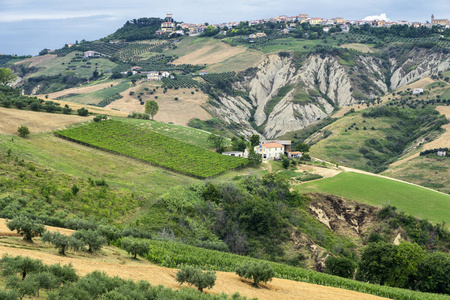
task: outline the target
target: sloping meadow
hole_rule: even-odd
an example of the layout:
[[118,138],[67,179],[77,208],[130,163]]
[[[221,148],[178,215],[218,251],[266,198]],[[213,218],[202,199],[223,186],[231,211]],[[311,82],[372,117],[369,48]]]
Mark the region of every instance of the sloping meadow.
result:
[[227,156],[204,149],[157,133],[150,130],[143,129],[136,126],[117,121],[109,120],[99,122],[89,123],[81,126],[54,132],[58,136],[76,142],[118,154],[127,156],[183,174],[200,178],[206,178],[214,176],[224,172],[228,170],[245,167],[248,163],[248,159]]

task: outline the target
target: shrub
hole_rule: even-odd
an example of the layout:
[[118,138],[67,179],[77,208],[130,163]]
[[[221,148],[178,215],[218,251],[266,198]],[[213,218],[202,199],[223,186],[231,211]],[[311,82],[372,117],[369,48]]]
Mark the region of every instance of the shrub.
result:
[[84,107],[77,110],[78,115],[83,116],[87,116],[89,113],[89,111],[85,108]]
[[268,283],[266,282],[271,281],[275,274],[270,264],[266,262],[257,263],[253,262],[244,262],[236,268],[236,274],[246,279],[253,279],[253,284],[256,288],[259,282]]
[[352,278],[357,266],[356,262],[348,258],[344,257],[337,257],[327,256],[329,257],[325,260],[326,272],[332,275],[334,275],[346,278]]
[[215,284],[216,278],[215,272],[210,271],[204,272],[199,268],[197,268],[190,266],[184,266],[176,273],[176,281],[182,284],[185,282],[196,287],[202,293],[204,288],[212,288]]
[[23,125],[21,125],[18,129],[18,133],[20,137],[24,137],[25,138],[28,134],[29,136],[30,132],[28,128],[29,127],[27,127]]

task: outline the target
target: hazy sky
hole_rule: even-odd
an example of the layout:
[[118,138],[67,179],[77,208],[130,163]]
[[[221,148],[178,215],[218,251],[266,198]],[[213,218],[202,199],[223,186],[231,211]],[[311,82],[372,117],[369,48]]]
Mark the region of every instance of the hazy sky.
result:
[[0,54],[30,54],[35,55],[44,48],[54,49],[63,47],[67,43],[73,43],[77,40],[95,40],[112,33],[130,19],[145,17],[165,17],[165,13],[173,13],[175,20],[195,23],[206,22],[213,23],[267,18],[279,15],[285,15],[292,16],[301,13],[307,13],[312,17],[321,17],[330,18],[340,16],[352,20],[359,20],[369,16],[379,15],[385,12],[390,20],[424,21],[429,20],[432,13],[438,18],[450,18],[450,0],[407,0],[314,0],[207,0],[165,0],[161,1],[149,0],[78,0],[74,1],[60,0],[0,0]]

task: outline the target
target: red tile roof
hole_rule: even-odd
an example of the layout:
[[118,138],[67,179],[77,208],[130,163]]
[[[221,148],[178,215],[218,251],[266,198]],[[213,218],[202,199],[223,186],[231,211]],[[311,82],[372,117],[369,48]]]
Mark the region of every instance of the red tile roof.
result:
[[270,143],[262,144],[263,147],[268,148],[274,148],[283,147],[283,145],[273,142],[275,143]]

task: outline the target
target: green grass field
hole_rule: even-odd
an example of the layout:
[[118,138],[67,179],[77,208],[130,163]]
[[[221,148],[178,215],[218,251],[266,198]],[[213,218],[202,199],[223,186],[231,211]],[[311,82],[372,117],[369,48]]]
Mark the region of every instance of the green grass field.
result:
[[441,98],[446,99],[450,99],[450,88],[448,89],[447,89],[443,95],[442,94]]
[[54,169],[69,175],[87,179],[89,177],[97,179],[104,178],[109,185],[115,187],[148,194],[150,198],[155,199],[173,186],[190,184],[199,181],[193,178],[175,173],[147,164],[142,163],[133,159],[116,155],[99,150],[79,145],[56,137],[50,133],[32,134],[28,139],[21,139],[5,135],[0,135],[0,148],[4,153],[8,149],[12,149],[12,154],[31,162]]
[[104,89],[89,93],[77,95],[70,97],[62,99],[65,100],[77,103],[86,104],[96,104],[104,99],[114,95],[115,94],[120,93],[130,88],[132,82],[124,80],[118,84],[111,87],[104,88]]
[[176,49],[169,50],[164,52],[165,55],[176,55],[180,57],[203,48],[207,46],[220,45],[221,41],[210,37],[185,37],[178,43]]
[[[46,76],[63,74],[68,74],[72,73],[80,77],[91,77],[96,67],[99,72],[108,73],[117,65],[113,62],[106,58],[92,59],[88,60],[91,64],[90,63],[91,68],[83,68],[80,66],[88,66],[86,62],[81,62],[73,63],[69,64],[72,58],[74,58],[76,53],[80,54],[83,52],[75,51],[63,57],[56,57],[52,60],[48,61],[44,64],[39,64],[35,66],[38,68],[43,68],[37,72],[32,74],[31,77],[44,75]],[[77,66],[75,71],[70,70],[66,70],[67,67],[72,65]]]
[[395,206],[400,210],[422,219],[427,219],[434,223],[443,223],[450,224],[450,196],[420,187],[383,178],[351,172],[343,172],[333,177],[299,185],[296,189],[302,193],[325,193],[337,195],[348,199],[367,204],[377,206],[390,205]]

